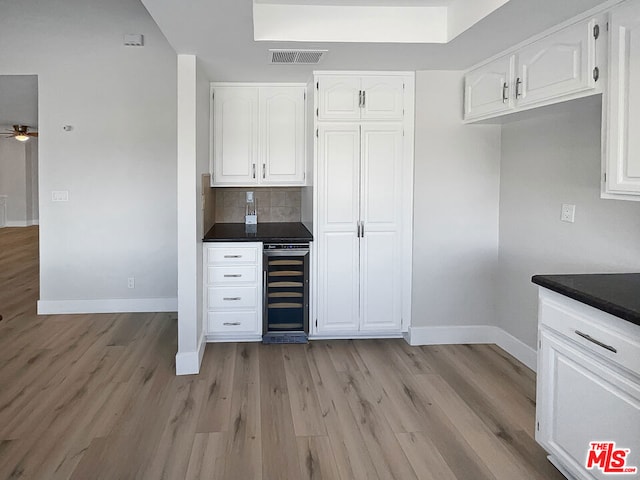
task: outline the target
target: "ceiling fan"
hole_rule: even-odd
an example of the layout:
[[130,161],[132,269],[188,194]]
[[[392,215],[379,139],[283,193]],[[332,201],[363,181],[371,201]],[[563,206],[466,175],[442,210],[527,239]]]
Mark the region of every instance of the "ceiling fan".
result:
[[30,127],[23,125],[13,125],[13,130],[8,130],[5,132],[0,132],[0,136],[1,135],[11,138],[15,138],[17,140],[22,142],[26,141],[31,137],[38,137],[38,132],[30,132],[29,129]]

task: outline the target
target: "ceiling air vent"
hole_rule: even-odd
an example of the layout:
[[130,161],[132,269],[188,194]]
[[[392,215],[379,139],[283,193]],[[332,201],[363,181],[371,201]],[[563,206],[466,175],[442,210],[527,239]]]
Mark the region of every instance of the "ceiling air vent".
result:
[[277,49],[269,49],[269,60],[271,64],[318,64],[327,50],[278,49]]

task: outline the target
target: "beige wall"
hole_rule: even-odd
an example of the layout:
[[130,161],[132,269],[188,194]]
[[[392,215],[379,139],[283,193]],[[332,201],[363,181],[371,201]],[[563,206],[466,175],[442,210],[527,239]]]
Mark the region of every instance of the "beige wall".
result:
[[[535,347],[537,332],[537,287],[529,281],[534,274],[615,272],[640,272],[640,202],[600,199],[600,96],[566,103],[551,115],[542,110],[531,112],[525,120],[507,123],[502,128],[500,211],[500,233],[497,300],[499,326],[531,346]],[[576,204],[575,224],[560,222],[561,203]]]
[[498,230],[500,127],[488,125],[463,125],[462,120],[462,73],[447,71],[416,72],[416,107],[413,266],[412,327],[495,324],[494,287],[498,250]]

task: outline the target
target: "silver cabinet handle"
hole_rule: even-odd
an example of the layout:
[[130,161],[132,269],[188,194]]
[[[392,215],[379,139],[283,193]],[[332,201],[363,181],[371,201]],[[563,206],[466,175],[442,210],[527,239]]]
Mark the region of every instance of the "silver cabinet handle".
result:
[[617,349],[609,345],[603,343],[595,339],[589,335],[578,330],[573,331],[579,336],[605,349],[614,353],[617,353]]
[[366,91],[363,91],[362,94],[362,107],[365,107],[366,103]]
[[262,178],[265,179],[266,177],[266,165],[267,164],[263,163],[262,168]]
[[223,325],[226,326],[238,326],[242,324],[239,322],[224,322]]
[[242,258],[242,255],[224,255],[224,258]]
[[237,278],[243,276],[240,274],[224,274],[223,276],[226,278]]
[[252,167],[252,178],[256,179],[256,164],[253,164]]
[[223,300],[226,301],[237,301],[241,300],[241,297],[223,297]]
[[360,238],[360,223],[358,220],[357,225],[357,238]]
[[516,85],[515,94],[516,99],[523,95],[521,93],[520,90],[520,85],[522,84],[522,80],[518,77],[516,81]]
[[361,221],[361,235],[364,239],[365,234],[364,221]]
[[508,87],[509,89],[507,82],[505,82],[503,83],[502,94],[502,102],[505,103],[508,101]]
[[359,107],[360,109],[363,105],[363,92],[361,89],[359,92]]

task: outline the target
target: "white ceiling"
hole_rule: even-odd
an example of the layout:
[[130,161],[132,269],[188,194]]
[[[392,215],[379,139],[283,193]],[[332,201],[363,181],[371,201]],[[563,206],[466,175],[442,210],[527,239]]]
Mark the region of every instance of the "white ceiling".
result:
[[[177,53],[198,55],[211,81],[307,81],[314,69],[335,70],[400,70],[465,69],[541,31],[600,4],[604,0],[511,0],[447,44],[395,44],[385,43],[257,42],[253,40],[252,0],[184,0],[179,2],[164,0],[141,0]],[[320,65],[269,65],[267,52],[268,48],[321,48],[330,50]],[[358,3],[393,4],[393,0],[344,0],[347,4]],[[338,0],[287,0],[299,2],[343,3]],[[402,3],[415,4],[420,0],[397,0]]]
[[254,0],[255,3],[289,5],[323,5],[346,6],[447,6],[455,0],[366,0]]
[[3,130],[7,127],[13,125],[25,125],[33,128],[37,128],[38,119],[37,112],[37,75],[0,75],[0,126]]

